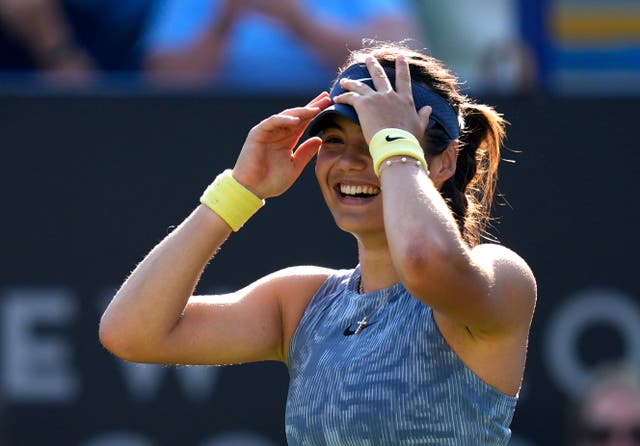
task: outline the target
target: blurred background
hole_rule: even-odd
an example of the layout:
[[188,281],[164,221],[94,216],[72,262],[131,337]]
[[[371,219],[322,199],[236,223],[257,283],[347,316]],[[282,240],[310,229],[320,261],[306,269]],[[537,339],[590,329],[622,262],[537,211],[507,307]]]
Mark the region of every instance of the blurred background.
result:
[[[512,426],[512,446],[640,444],[640,392],[623,391],[631,403],[612,403],[630,409],[613,431],[590,410],[576,423],[576,407],[585,400],[596,372],[613,361],[640,368],[639,210],[637,205],[640,153],[634,134],[640,115],[640,0],[625,0],[0,0],[0,204],[0,446],[63,445],[92,446],[284,446],[284,405],[288,380],[285,366],[267,363],[227,367],[170,367],[129,364],[112,357],[98,344],[97,325],[105,304],[136,263],[196,206],[200,193],[220,170],[232,166],[248,130],[265,116],[307,101],[328,86],[349,49],[360,46],[363,38],[409,41],[444,61],[460,78],[466,93],[496,107],[510,123],[500,182],[494,236],[528,260],[539,281],[539,299],[532,329],[524,384]],[[284,196],[274,199],[226,244],[216,259],[218,276],[205,274],[197,292],[212,293],[235,289],[275,269],[300,263],[352,268],[356,261],[352,238],[336,230],[308,167],[300,181]]]

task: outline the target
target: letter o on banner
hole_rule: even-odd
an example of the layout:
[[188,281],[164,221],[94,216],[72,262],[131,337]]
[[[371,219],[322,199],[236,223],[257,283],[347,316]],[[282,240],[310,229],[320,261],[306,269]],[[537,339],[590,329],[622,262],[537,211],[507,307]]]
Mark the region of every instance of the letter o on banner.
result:
[[577,396],[592,372],[579,356],[579,338],[584,331],[595,324],[609,326],[618,332],[623,341],[624,351],[622,359],[640,365],[640,303],[631,296],[619,290],[611,289],[587,289],[576,293],[569,298],[551,315],[545,335],[543,353],[549,374],[559,389],[572,397]]

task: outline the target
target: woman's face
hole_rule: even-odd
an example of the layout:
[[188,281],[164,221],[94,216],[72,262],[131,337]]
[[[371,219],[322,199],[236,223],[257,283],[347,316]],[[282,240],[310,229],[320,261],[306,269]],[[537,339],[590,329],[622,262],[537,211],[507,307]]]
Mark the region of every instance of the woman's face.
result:
[[359,125],[343,117],[337,116],[329,122],[320,135],[323,141],[317,157],[315,171],[324,198],[338,226],[345,231],[352,233],[380,232],[384,230],[382,214],[382,199],[379,180],[374,172],[372,159],[366,142]]

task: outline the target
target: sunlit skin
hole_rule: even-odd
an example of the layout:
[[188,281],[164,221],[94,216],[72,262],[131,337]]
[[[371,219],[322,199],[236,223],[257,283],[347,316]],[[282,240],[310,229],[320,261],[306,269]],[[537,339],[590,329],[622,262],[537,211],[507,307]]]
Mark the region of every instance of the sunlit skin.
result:
[[[362,237],[371,237],[384,238],[384,224],[382,216],[382,198],[379,178],[375,175],[369,149],[361,130],[360,126],[343,117],[337,117],[334,122],[322,132],[323,143],[317,157],[315,170],[319,185],[325,200],[338,226],[343,230]],[[341,193],[340,185],[355,186],[360,186],[374,192],[374,196],[356,197]]]
[[[430,174],[414,164],[396,162],[375,175],[368,146],[374,133],[386,128],[404,129],[420,139],[428,125],[431,107],[414,107],[408,61],[402,55],[396,58],[396,85],[394,91],[379,61],[369,57],[366,62],[375,90],[355,80],[341,80],[347,92],[334,98],[334,102],[352,106],[357,111],[362,127],[344,118],[337,119],[318,137],[309,138],[298,144],[310,121],[332,103],[325,91],[304,106],[288,109],[265,119],[251,129],[233,168],[233,178],[261,199],[282,196],[295,182],[317,153],[316,172],[319,186],[338,226],[356,237],[363,290],[369,292],[400,282],[412,296],[430,306],[441,334],[460,359],[482,379],[505,394],[517,395],[525,363],[528,334],[537,289],[531,269],[518,255],[502,246],[489,244],[470,247],[463,241],[457,224],[438,188],[455,173],[458,145],[455,141],[442,153],[428,160]],[[170,364],[225,364],[269,360],[288,362],[288,346],[309,301],[334,270],[306,265],[278,270],[230,294],[211,296],[192,296],[205,267],[232,232],[228,224],[208,207],[201,205],[143,259],[115,295],[101,319],[100,336],[104,346],[120,357],[131,361]],[[304,245],[305,237],[282,242]],[[209,274],[224,275],[212,265]]]
[[[359,125],[341,116],[335,116],[321,132],[322,145],[318,153],[315,168],[316,176],[325,201],[337,224],[341,229],[354,235],[360,243],[373,244],[386,244],[382,208],[382,194],[380,188],[380,180],[375,174],[368,144]],[[342,193],[340,186],[362,187],[362,196],[354,196]],[[437,157],[433,158],[427,157],[431,171],[440,172],[441,160]],[[442,181],[441,176],[433,177],[434,183],[438,188]],[[455,158],[457,142],[453,142],[451,152]]]

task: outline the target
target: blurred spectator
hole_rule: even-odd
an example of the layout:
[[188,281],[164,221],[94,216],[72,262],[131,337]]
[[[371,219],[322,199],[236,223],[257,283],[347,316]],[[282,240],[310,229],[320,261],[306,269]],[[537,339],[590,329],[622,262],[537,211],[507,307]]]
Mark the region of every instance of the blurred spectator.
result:
[[349,49],[360,48],[363,38],[398,41],[409,38],[415,39],[417,46],[423,45],[412,4],[406,0],[166,0],[150,27],[145,43],[147,49],[146,70],[154,80],[177,81],[179,85],[207,85],[248,92],[281,92],[310,91],[326,88],[335,75],[335,67],[342,64]]
[[618,364],[605,366],[595,374],[592,380],[587,386],[580,398],[576,400],[570,412],[569,427],[569,445],[574,446],[640,446],[640,367]]
[[[2,61],[4,68],[26,68],[30,65],[75,81],[83,81],[87,79],[94,67],[94,63],[87,51],[76,42],[62,6],[57,0],[0,0],[0,20],[2,24],[4,33],[12,42],[4,42],[8,45],[15,42],[26,54],[27,60],[17,55],[18,61],[14,58],[10,58],[5,54]],[[19,48],[16,53],[20,52]]]
[[37,70],[45,74],[47,78],[76,83],[83,83],[94,78],[99,70],[136,70],[140,64],[140,53],[137,43],[155,0],[0,0],[0,69],[5,70],[5,75],[15,72],[16,77],[24,75],[24,70]]
[[533,89],[536,84],[536,69],[531,50],[521,37],[518,18],[518,0],[477,0],[472,2],[465,0],[418,0],[426,29],[430,40],[430,50],[434,56],[443,60],[466,83],[466,87],[478,94],[483,92],[506,94],[525,92]]

